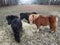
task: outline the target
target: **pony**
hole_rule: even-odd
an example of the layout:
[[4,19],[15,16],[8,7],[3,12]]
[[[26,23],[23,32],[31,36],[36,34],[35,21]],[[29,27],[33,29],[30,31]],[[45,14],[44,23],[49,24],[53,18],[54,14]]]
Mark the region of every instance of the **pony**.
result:
[[20,13],[20,18],[21,20],[25,18],[28,22],[29,24],[29,19],[28,19],[30,14],[38,14],[35,12],[26,12],[24,13]]
[[38,32],[40,27],[43,26],[47,26],[48,24],[51,30],[50,32],[56,32],[56,28],[58,23],[58,18],[56,16],[52,15],[46,16],[38,14],[31,14],[29,17],[29,23],[31,24],[35,24],[36,25],[38,30],[36,31]]
[[19,17],[12,15],[8,15],[10,16],[6,16],[6,19],[8,23],[9,26],[10,24],[13,31],[15,39],[19,44],[21,36],[22,28],[22,23],[20,19],[19,18]]

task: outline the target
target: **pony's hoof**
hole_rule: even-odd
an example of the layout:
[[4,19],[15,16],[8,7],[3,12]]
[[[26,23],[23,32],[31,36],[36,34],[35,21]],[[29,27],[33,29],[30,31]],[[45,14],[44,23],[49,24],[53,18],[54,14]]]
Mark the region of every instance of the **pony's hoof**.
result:
[[39,32],[39,29],[36,31]]

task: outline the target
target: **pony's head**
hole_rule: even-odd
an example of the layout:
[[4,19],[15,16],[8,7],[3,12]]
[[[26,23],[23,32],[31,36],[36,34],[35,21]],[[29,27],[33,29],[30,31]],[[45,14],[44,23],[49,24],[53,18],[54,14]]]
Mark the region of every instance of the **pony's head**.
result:
[[32,24],[36,21],[35,20],[39,17],[39,14],[31,14],[29,17],[29,23]]
[[27,21],[28,19],[30,14],[38,14],[35,12],[26,12],[24,13],[20,13],[20,18],[21,20],[25,18]]
[[7,19],[9,26],[11,23],[13,19],[14,21],[14,19],[19,17],[12,15],[8,15],[10,16],[6,16],[6,21]]

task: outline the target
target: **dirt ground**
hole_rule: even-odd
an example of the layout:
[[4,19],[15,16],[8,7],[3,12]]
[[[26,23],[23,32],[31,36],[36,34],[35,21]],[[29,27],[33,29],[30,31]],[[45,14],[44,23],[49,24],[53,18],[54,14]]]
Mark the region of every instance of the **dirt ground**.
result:
[[[0,7],[0,45],[60,45],[60,5],[14,5],[16,6],[12,6]],[[26,22],[22,21],[23,25],[23,29],[24,31],[23,35],[21,39],[21,42],[19,43],[17,43],[14,39],[13,33],[11,28],[10,25],[7,24],[6,17],[8,15],[12,15],[13,14],[19,16],[20,13],[23,12],[34,12],[32,11],[39,13],[40,14],[47,15],[51,15],[52,14],[57,16],[58,18],[59,19],[57,28],[56,33],[51,34],[53,33],[49,33],[46,31],[44,30],[48,30],[50,29],[45,29],[37,33],[35,33],[35,30],[37,30],[35,25],[31,25]]]

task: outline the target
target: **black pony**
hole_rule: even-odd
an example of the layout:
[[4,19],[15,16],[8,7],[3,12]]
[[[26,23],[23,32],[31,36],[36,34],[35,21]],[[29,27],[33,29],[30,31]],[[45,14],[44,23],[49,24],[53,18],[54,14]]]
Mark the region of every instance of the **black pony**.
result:
[[30,14],[38,14],[35,12],[26,12],[24,13],[20,13],[20,18],[21,20],[25,18],[28,22],[29,24],[29,20],[28,19]]
[[13,31],[15,39],[17,42],[20,42],[20,40],[22,29],[22,23],[20,19],[19,18],[19,17],[11,15],[7,16],[6,15],[7,22],[8,20],[8,25],[12,24],[11,25],[11,27]]

